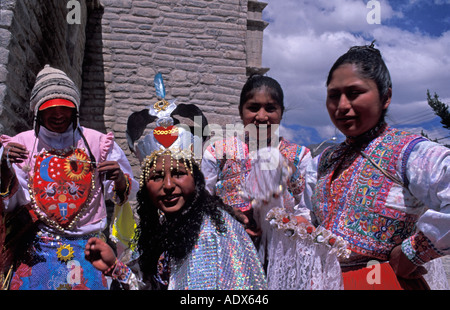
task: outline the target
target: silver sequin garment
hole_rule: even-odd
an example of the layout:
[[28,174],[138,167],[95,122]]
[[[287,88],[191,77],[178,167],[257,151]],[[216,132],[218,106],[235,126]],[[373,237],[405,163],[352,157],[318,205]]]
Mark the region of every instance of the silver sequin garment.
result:
[[233,218],[226,212],[222,211],[223,216],[227,232],[222,234],[217,231],[215,226],[209,217],[205,217],[200,233],[198,241],[191,253],[183,260],[179,262],[172,262],[169,289],[178,290],[258,290],[267,288],[266,278],[262,267],[253,244],[251,240],[240,223]]

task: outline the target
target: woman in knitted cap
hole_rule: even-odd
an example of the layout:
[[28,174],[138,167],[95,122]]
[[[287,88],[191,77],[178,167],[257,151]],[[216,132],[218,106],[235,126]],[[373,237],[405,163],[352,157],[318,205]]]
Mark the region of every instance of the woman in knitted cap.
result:
[[137,192],[138,184],[133,178],[131,167],[122,149],[116,144],[112,133],[103,134],[92,129],[81,127],[78,122],[78,114],[80,102],[79,92],[73,81],[62,71],[47,65],[39,72],[31,94],[30,107],[34,114],[34,130],[25,131],[13,137],[2,135],[0,141],[4,146],[4,154],[2,162],[2,176],[1,193],[5,211],[10,212],[27,209],[37,230],[32,245],[25,254],[15,258],[14,275],[10,285],[10,289],[106,289],[106,282],[101,273],[94,269],[84,258],[84,245],[91,236],[99,236],[107,224],[105,199],[110,199],[117,204],[123,204]]

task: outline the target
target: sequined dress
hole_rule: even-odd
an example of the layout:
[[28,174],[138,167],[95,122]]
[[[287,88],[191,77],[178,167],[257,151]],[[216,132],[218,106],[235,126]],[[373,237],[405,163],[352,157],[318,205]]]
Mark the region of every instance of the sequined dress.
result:
[[[204,218],[197,243],[191,253],[183,261],[170,261],[170,276],[168,286],[168,290],[259,290],[267,288],[265,275],[253,244],[240,223],[233,218],[226,212],[222,210],[226,232],[220,234],[208,216]],[[124,289],[151,289],[150,285],[143,280],[137,264],[138,258],[134,257],[126,266],[122,261],[119,265],[118,271],[113,271],[113,277],[119,281]]]

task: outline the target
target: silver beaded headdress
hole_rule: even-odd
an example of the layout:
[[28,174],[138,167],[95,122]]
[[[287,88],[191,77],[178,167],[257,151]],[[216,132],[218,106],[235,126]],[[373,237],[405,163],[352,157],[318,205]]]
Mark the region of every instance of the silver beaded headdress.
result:
[[[193,134],[195,126],[201,126],[200,133],[207,124],[206,118],[198,107],[192,104],[175,104],[175,100],[166,100],[166,95],[164,83],[161,73],[155,74],[154,83],[158,101],[141,111],[132,113],[128,119],[126,132],[129,148],[137,157],[141,164],[141,187],[143,181],[147,181],[150,169],[154,167],[159,156],[169,155],[178,162],[182,161],[191,173],[193,165],[199,165],[200,161],[203,141],[201,137]],[[194,126],[189,126],[181,123],[176,117],[177,116],[190,119],[194,122]],[[148,126],[153,124],[157,126],[148,133],[144,134]],[[200,156],[194,155],[200,152]]]

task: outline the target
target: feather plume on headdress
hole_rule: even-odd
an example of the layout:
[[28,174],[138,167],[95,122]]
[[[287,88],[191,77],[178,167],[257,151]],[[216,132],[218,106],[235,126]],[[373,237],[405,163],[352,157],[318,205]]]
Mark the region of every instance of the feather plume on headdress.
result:
[[[155,75],[154,84],[158,101],[151,105],[147,108],[131,114],[128,119],[126,135],[130,150],[137,156],[142,166],[142,170],[149,169],[154,163],[159,156],[169,155],[174,159],[179,160],[183,160],[188,164],[186,168],[192,167],[192,164],[198,164],[202,154],[202,150],[203,138],[193,134],[195,126],[200,126],[202,134],[204,127],[208,124],[206,118],[198,107],[193,104],[182,104],[176,105],[174,100],[166,100],[166,92],[161,72]],[[181,124],[177,117],[189,119],[193,121],[194,125]],[[142,136],[147,127],[153,124],[157,126],[149,133]]]

